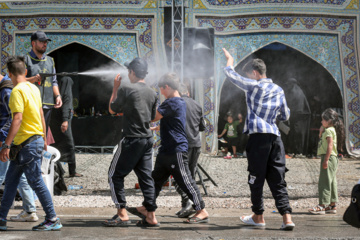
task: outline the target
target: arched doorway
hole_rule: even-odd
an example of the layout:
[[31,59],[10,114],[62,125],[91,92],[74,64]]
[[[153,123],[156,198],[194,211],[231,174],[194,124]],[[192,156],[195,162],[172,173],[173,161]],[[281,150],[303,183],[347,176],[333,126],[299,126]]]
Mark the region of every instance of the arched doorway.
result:
[[[284,89],[288,103],[291,97],[287,93],[287,89],[286,85],[291,78],[296,79],[298,85],[304,94],[309,105],[311,113],[309,117],[308,131],[306,135],[306,141],[301,154],[308,155],[316,154],[316,149],[318,137],[318,129],[321,124],[321,114],[327,107],[335,108],[342,116],[343,101],[340,89],[332,75],[320,64],[302,53],[290,47],[280,43],[272,43],[260,49],[247,57],[236,66],[235,70],[243,75],[241,69],[248,60],[254,58],[259,58],[264,60],[267,66],[267,76]],[[225,81],[221,91],[218,126],[219,132],[221,132],[226,122],[224,118],[229,111],[236,117],[238,113],[242,113],[245,118],[246,114],[246,105],[244,92],[238,88],[234,88],[234,85],[229,81]],[[286,134],[282,133],[282,136],[287,153],[294,153],[294,140],[286,137]]]
[[[74,82],[73,89],[74,112],[73,125],[72,127],[75,145],[80,146],[112,146],[118,143],[120,137],[121,127],[121,117],[117,116],[111,116],[108,111],[109,100],[112,92],[113,80],[115,73],[114,76],[104,75],[83,75],[71,76]],[[71,43],[48,54],[55,59],[56,72],[85,72],[90,70],[97,69],[101,66],[110,66],[113,68],[118,65],[120,70],[120,65],[111,59],[100,53],[84,45],[76,43]]]

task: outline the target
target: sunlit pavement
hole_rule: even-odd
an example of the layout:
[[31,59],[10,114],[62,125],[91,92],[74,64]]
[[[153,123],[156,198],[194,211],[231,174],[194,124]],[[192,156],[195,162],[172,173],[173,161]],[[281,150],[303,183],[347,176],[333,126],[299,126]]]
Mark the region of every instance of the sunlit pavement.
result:
[[[63,226],[62,230],[58,232],[32,232],[31,227],[39,223],[24,223],[8,222],[8,232],[0,232],[0,239],[80,239],[360,239],[360,230],[352,227],[342,221],[342,216],[345,209],[340,209],[338,214],[334,215],[310,215],[304,210],[298,210],[293,213],[293,219],[296,225],[294,231],[284,231],[280,230],[282,216],[270,209],[265,212],[266,229],[255,229],[243,225],[239,219],[239,216],[251,213],[250,209],[208,209],[210,216],[210,223],[206,224],[186,224],[182,222],[184,219],[177,218],[174,214],[178,209],[158,209],[157,214],[158,219],[161,224],[161,228],[140,228],[135,225],[139,218],[131,215],[132,224],[128,227],[119,227],[109,228],[102,225],[103,220],[111,218],[114,214],[116,210],[109,208],[57,208],[56,210],[62,222]],[[20,210],[11,210],[10,215],[16,215]],[[39,216],[42,220],[43,212],[38,211]]]

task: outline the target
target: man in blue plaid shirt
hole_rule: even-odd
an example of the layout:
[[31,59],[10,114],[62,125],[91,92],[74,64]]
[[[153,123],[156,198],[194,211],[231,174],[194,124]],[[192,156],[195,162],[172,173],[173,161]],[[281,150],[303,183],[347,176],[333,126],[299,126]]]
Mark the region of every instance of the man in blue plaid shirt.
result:
[[266,180],[274,198],[276,206],[279,212],[283,217],[283,223],[280,229],[287,230],[292,230],[295,226],[291,219],[291,214],[292,210],[290,206],[286,187],[285,176],[286,169],[285,164],[285,155],[284,148],[276,121],[285,121],[289,119],[290,115],[290,111],[287,105],[283,89],[273,83],[271,79],[266,77],[266,66],[262,59],[255,59],[251,60],[244,66],[243,71],[247,76],[247,79],[235,72],[233,66],[234,60],[230,53],[224,48],[223,50],[228,63],[224,70],[226,75],[230,81],[241,89],[246,92],[247,112],[247,116],[243,132],[249,135],[246,151],[248,162],[248,169],[249,173],[248,182],[250,187],[253,215],[240,217],[241,221],[248,225],[259,227],[265,227],[263,196],[263,187]]

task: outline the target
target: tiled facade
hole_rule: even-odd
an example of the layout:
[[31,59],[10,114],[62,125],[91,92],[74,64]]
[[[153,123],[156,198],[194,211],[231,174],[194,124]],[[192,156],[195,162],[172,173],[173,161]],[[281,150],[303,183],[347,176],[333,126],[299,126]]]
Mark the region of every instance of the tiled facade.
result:
[[[186,27],[215,27],[215,78],[203,82],[203,89],[199,90],[203,95],[203,108],[209,127],[206,132],[206,151],[214,151],[217,143],[217,119],[220,91],[225,78],[222,72],[222,67],[226,63],[221,50],[224,46],[231,51],[237,64],[248,55],[273,42],[279,42],[300,51],[322,65],[333,76],[343,96],[347,143],[347,148],[351,153],[360,154],[360,110],[359,87],[359,0],[275,0],[271,1],[261,0],[185,0],[186,12]],[[117,62],[122,63],[136,56],[144,57],[156,67],[159,72],[163,72],[166,61],[163,36],[163,6],[170,6],[171,1],[162,1],[19,1],[10,1],[6,3],[0,3],[1,27],[1,68],[4,72],[4,64],[8,55],[25,53],[30,47],[29,36],[32,31],[42,28],[54,41],[49,46],[49,52],[69,44],[75,42],[85,45],[98,51]]]

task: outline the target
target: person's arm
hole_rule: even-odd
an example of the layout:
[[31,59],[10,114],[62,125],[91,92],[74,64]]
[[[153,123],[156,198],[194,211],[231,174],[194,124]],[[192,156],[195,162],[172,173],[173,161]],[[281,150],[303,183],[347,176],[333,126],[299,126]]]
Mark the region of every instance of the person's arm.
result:
[[4,95],[2,97],[2,102],[5,103],[4,106],[8,116],[9,116],[2,128],[0,130],[0,147],[2,146],[2,142],[6,139],[7,136],[12,122],[11,111],[9,107],[9,102],[11,91],[10,89],[5,89],[3,90]]
[[41,77],[38,73],[37,75],[31,77],[27,77],[26,80],[32,83],[39,82],[41,82]]
[[277,117],[277,120],[280,121],[287,121],[290,117],[290,110],[288,106],[287,105],[286,98],[285,100],[285,96],[283,93],[280,97],[280,107],[281,105],[280,109],[280,113]]
[[225,74],[232,83],[240,88],[245,91],[251,90],[252,88],[258,84],[258,81],[257,81],[253,79],[246,78],[242,76],[236,72],[235,71],[233,66],[234,60],[230,53],[224,48],[223,47],[223,51],[227,60],[227,65],[224,70]]
[[[13,120],[7,137],[5,140],[5,144],[9,145],[10,146],[18,131],[20,127],[22,120],[22,115],[24,115],[20,112],[17,112],[13,113]],[[4,162],[8,161],[10,149],[4,148],[3,148],[0,153],[0,159],[3,163]]]
[[154,122],[158,121],[164,117],[158,112],[160,111],[156,111],[156,113],[155,118],[150,122]]
[[43,136],[44,142],[44,150],[47,151],[47,137],[46,139],[47,134],[46,136],[47,131],[46,127],[45,120],[42,107],[40,107],[41,120],[43,129],[44,137]]
[[219,136],[218,134],[218,138],[221,138],[227,131],[226,127]]
[[109,110],[110,114],[116,114],[116,112],[112,110],[111,105],[117,98],[117,93],[119,88],[121,84],[121,82],[122,78],[120,74],[121,73],[117,74],[114,80],[114,84],[112,93],[109,103]]
[[327,169],[328,167],[328,163],[331,153],[333,149],[333,141],[332,136],[331,138],[330,136],[326,138],[327,142],[327,149],[324,159],[323,166],[322,164],[323,168],[323,169]]

